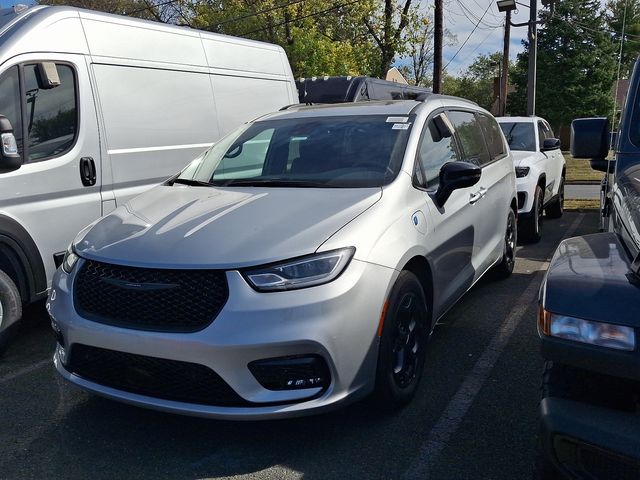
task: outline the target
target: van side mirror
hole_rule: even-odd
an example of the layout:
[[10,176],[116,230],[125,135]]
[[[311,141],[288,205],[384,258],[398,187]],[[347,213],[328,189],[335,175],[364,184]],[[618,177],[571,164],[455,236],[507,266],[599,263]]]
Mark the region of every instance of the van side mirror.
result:
[[0,115],[0,138],[1,142],[0,157],[0,173],[7,173],[16,170],[22,166],[22,160],[18,152],[17,144],[10,121],[4,116]]
[[548,151],[559,149],[561,148],[561,143],[559,139],[553,138],[547,138],[549,139],[544,139],[543,144],[541,151],[543,152]]
[[479,167],[468,162],[459,161],[445,163],[440,170],[439,179],[439,187],[435,194],[436,203],[440,209],[443,207],[453,191],[464,188],[470,187],[478,183],[480,179],[482,171]]
[[608,118],[584,118],[573,120],[571,127],[571,153],[574,158],[580,158],[589,159],[592,167],[596,170],[603,171],[607,171],[607,164],[615,164],[615,162],[608,162],[605,160],[608,154],[610,146],[609,142],[610,128]]

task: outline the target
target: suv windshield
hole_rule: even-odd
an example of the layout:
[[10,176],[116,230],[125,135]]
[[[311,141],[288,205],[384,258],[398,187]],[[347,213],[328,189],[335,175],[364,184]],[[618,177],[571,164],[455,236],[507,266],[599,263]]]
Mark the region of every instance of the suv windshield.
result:
[[220,186],[325,187],[355,188],[360,187],[377,187],[390,183],[399,171],[411,127],[411,117],[392,118],[384,115],[345,116],[264,120],[246,125],[223,139],[185,169],[174,181],[180,183],[206,184]]
[[529,122],[500,122],[500,127],[501,127],[509,145],[512,150],[521,151],[536,151],[535,133],[534,124]]

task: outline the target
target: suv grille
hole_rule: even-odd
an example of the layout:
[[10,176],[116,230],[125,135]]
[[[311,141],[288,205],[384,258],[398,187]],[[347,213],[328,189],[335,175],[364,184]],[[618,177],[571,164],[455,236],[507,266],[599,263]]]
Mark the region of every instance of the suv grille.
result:
[[122,266],[86,260],[75,280],[75,290],[74,301],[76,309],[81,316],[97,322],[135,329],[176,332],[191,332],[203,329],[216,318],[228,299],[228,286],[224,271],[208,270],[186,270],[152,269]]
[[202,365],[186,362],[164,359],[121,352],[79,344],[74,344],[71,349],[69,362],[66,368],[71,372],[90,381],[123,391],[169,400],[213,406],[249,406],[250,404],[239,396],[221,377],[212,370]]

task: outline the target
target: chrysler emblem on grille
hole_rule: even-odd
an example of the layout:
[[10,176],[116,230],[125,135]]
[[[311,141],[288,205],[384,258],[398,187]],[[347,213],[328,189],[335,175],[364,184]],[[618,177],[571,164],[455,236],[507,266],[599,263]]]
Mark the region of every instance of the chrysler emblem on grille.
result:
[[106,283],[125,289],[141,291],[149,291],[164,290],[176,288],[180,285],[177,284],[165,283],[138,283],[120,279],[110,278],[102,278],[101,280]]

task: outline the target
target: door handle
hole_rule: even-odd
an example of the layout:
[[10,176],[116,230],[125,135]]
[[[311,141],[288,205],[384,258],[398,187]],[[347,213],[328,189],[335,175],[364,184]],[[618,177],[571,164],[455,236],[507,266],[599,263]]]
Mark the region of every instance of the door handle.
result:
[[81,181],[84,186],[92,186],[96,184],[97,177],[97,173],[95,163],[92,157],[82,157],[79,164]]
[[469,204],[474,204],[478,201],[485,196],[488,190],[485,188],[479,188],[481,189],[477,192],[472,194],[470,194]]

